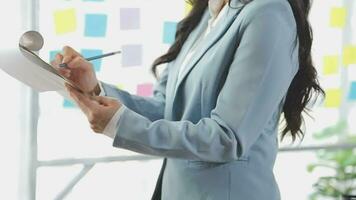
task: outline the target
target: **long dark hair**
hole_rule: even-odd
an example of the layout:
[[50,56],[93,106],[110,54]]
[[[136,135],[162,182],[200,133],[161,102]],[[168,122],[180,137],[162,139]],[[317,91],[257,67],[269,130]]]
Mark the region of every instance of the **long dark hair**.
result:
[[[311,4],[310,0],[288,0],[289,3],[293,11],[297,27],[297,34],[296,38],[299,42],[299,70],[292,81],[287,93],[286,99],[283,108],[284,117],[286,124],[281,133],[281,141],[289,132],[292,137],[292,140],[295,141],[296,137],[303,139],[304,135],[304,131],[301,128],[303,121],[304,123],[302,113],[309,111],[307,106],[314,95],[316,97],[321,94],[325,97],[325,93],[319,84],[317,77],[317,73],[312,61],[311,50],[313,39],[313,33],[308,18]],[[193,6],[192,9],[188,15],[178,23],[174,42],[167,53],[156,59],[153,64],[151,70],[157,78],[157,67],[158,65],[172,61],[177,57],[184,43],[191,32],[197,26],[201,19],[205,10],[208,6],[208,0],[185,0]],[[243,3],[246,4],[253,0],[238,0]],[[231,6],[231,0],[229,0],[229,6]]]

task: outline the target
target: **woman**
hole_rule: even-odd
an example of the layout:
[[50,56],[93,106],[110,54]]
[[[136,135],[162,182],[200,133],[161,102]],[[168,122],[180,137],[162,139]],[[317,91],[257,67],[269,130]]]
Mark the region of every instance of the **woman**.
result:
[[[57,55],[53,65],[84,92],[94,94],[94,98],[81,93],[67,85],[69,93],[86,115],[94,132],[103,133],[113,138],[113,146],[151,155],[165,157],[152,199],[175,200],[226,200],[230,199],[253,200],[271,200],[280,199],[279,191],[273,175],[273,167],[278,149],[278,123],[282,112],[286,123],[281,136],[290,135],[293,140],[304,135],[300,127],[302,123],[302,114],[313,94],[324,93],[318,83],[310,54],[312,39],[312,34],[307,18],[310,5],[309,0],[254,0],[250,1],[234,0],[194,0],[192,12],[179,23],[175,41],[166,54],[158,58],[153,65],[153,71],[156,75],[156,66],[167,62],[165,70],[160,74],[152,97],[146,98],[133,95],[97,80],[91,65],[70,47],[65,47],[62,55]],[[68,69],[58,69],[58,63],[68,63]]]

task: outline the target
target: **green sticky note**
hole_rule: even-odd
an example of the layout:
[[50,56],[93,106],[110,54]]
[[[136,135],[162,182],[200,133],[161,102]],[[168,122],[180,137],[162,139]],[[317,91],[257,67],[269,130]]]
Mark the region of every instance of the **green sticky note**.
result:
[[352,64],[356,64],[356,46],[351,45],[344,47],[343,56],[343,64],[347,66],[348,65]]
[[339,70],[339,57],[337,56],[325,56],[323,60],[323,74],[326,75],[330,75],[337,74]]
[[330,108],[336,108],[340,106],[341,105],[342,95],[342,90],[340,88],[334,89],[328,89],[324,92],[326,92],[325,105],[325,107]]
[[330,22],[330,26],[336,28],[343,28],[345,26],[346,22],[347,12],[346,8],[342,7],[334,7],[331,9]]
[[77,28],[76,9],[66,9],[64,10],[59,10],[54,12],[54,18],[55,30],[56,34],[63,34],[73,32],[75,32]]

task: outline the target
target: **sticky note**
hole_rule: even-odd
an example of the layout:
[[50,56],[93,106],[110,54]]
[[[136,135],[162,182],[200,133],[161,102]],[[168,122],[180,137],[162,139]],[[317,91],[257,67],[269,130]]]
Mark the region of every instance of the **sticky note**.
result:
[[348,65],[352,64],[356,64],[356,45],[348,45],[350,46],[346,46],[343,51],[343,64],[347,66]]
[[186,17],[190,12],[192,9],[192,5],[188,3],[185,3],[185,10],[184,13]]
[[351,83],[349,95],[349,100],[355,101],[356,99],[356,81],[355,81]]
[[76,31],[77,27],[76,10],[74,9],[67,9],[63,10],[59,10],[54,12],[54,19],[55,31],[58,35],[67,33],[74,32]]
[[[83,49],[82,48],[81,53],[85,59],[86,58],[87,58],[99,55],[102,55],[103,53],[103,51],[102,50],[94,49]],[[101,70],[102,61],[101,59],[98,59],[90,61],[92,63],[95,70],[95,72],[100,72]]]
[[334,7],[331,9],[330,20],[330,26],[336,28],[343,28],[345,26],[346,22],[347,12],[346,8],[342,7]]
[[324,92],[326,92],[325,105],[325,107],[330,108],[336,108],[340,106],[341,105],[342,95],[342,90],[340,89],[328,89]]
[[59,53],[61,53],[61,51],[59,50],[52,50],[54,51],[50,51],[49,54],[49,62],[53,61],[54,60],[56,55]]
[[151,83],[146,83],[144,84],[139,84],[137,87],[137,95],[142,96],[149,97],[147,96],[152,96],[153,90],[153,84]]
[[139,29],[140,27],[140,9],[138,8],[121,8],[120,11],[120,29],[123,30],[132,30]]
[[118,84],[115,86],[119,89],[123,90],[125,88],[124,84]]
[[63,107],[66,108],[76,108],[76,105],[72,102],[66,99],[64,99],[63,102]]
[[142,45],[140,45],[134,44],[136,45],[123,45],[122,48],[122,66],[124,67],[137,66],[142,65],[143,55],[143,49]]
[[105,0],[82,0],[85,2],[103,2]]
[[177,23],[175,22],[164,22],[163,39],[163,43],[168,44],[172,44],[175,40],[175,36],[177,28]]
[[86,14],[85,17],[85,30],[84,35],[88,37],[104,37],[106,36],[107,26],[107,15],[103,14]]
[[326,75],[330,75],[337,74],[339,71],[339,57],[337,56],[325,56],[323,60],[323,74]]

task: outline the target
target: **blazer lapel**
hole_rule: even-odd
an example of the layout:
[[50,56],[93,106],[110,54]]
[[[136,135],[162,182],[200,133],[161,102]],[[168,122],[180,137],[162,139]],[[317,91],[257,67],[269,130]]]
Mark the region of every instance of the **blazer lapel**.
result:
[[176,94],[177,90],[184,79],[189,73],[192,69],[207,51],[211,47],[219,40],[229,27],[232,23],[244,5],[237,0],[235,1],[231,1],[232,8],[229,7],[226,14],[221,20],[211,31],[197,48],[191,59],[187,64],[181,75],[178,80],[179,67],[183,67],[181,65],[194,42],[207,27],[208,25],[208,21],[210,18],[210,14],[207,8],[206,12],[203,18],[202,17],[202,22],[197,29],[197,31],[192,32],[192,37],[189,37],[187,41],[188,43],[182,51],[182,55],[176,63],[176,68],[174,73],[176,78],[176,81],[174,95]]
[[[188,37],[183,46],[178,56],[174,62],[173,68],[172,70],[173,84],[174,88],[176,88],[177,84],[178,74],[181,66],[186,56],[194,43],[202,33],[207,27],[208,25],[208,21],[210,17],[210,14],[207,8],[202,18],[200,23],[198,25],[191,33]],[[172,91],[174,95],[175,92],[176,91]]]

